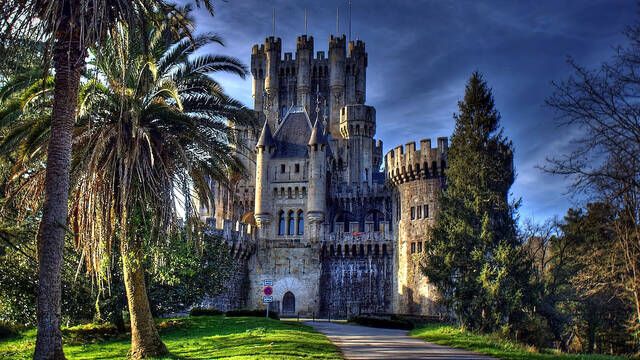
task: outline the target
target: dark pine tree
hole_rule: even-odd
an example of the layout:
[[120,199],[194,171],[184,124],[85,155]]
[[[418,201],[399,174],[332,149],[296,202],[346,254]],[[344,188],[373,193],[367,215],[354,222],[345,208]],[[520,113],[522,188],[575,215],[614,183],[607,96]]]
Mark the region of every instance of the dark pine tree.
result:
[[513,163],[513,145],[503,134],[500,124],[500,116],[495,107],[491,90],[478,72],[474,72],[466,85],[464,100],[459,103],[459,113],[454,116],[456,123],[448,155],[448,167],[446,171],[446,186],[440,197],[440,209],[428,249],[429,255],[424,274],[439,288],[445,302],[465,328],[483,331],[492,331],[518,321],[528,277],[516,231],[516,204],[509,202],[508,196],[515,177]]

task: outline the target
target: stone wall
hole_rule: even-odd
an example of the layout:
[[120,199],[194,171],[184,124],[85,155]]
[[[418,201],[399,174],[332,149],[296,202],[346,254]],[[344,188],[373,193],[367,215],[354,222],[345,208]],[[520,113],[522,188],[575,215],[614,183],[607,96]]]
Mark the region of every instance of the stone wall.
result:
[[328,254],[323,257],[320,284],[320,316],[335,318],[346,318],[363,313],[386,313],[391,311],[391,305],[393,294],[393,260],[390,254],[362,256],[358,254],[346,256],[336,254],[332,257]]
[[248,289],[248,262],[247,258],[243,257],[235,259],[234,266],[231,270],[232,272],[231,276],[227,281],[224,290],[218,295],[214,297],[205,299],[201,306],[209,308],[214,308],[221,311],[226,311],[238,309],[243,309],[247,307]]

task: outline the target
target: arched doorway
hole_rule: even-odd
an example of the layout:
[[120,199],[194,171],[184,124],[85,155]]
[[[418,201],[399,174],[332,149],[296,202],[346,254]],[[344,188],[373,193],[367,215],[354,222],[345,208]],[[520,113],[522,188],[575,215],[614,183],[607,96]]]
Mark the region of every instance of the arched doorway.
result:
[[294,314],[295,312],[295,297],[293,293],[289,291],[284,294],[282,302],[282,313],[285,314]]

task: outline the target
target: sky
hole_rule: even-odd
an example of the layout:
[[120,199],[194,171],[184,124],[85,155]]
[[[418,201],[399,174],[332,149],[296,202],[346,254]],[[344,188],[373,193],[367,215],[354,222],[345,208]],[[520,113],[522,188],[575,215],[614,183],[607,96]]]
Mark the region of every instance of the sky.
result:
[[[537,0],[533,1],[423,0],[352,0],[351,36],[365,42],[368,55],[367,84],[367,104],[375,107],[377,115],[377,138],[384,140],[384,153],[396,146],[426,138],[452,135],[457,102],[463,97],[465,84],[472,71],[479,70],[493,91],[505,135],[514,142],[517,178],[512,189],[512,199],[521,199],[520,218],[541,221],[554,216],[563,216],[569,207],[580,206],[582,200],[568,193],[569,179],[547,174],[540,170],[548,158],[561,155],[571,149],[572,130],[559,127],[556,115],[544,102],[553,92],[552,81],[561,81],[572,74],[567,62],[569,56],[582,66],[595,69],[615,53],[615,46],[625,44],[623,32],[626,26],[633,24],[640,12],[640,3],[630,0]],[[329,35],[336,33],[337,21],[340,34],[348,32],[348,1],[281,0],[277,1],[251,0],[216,1],[215,17],[210,16],[201,11],[195,13],[197,32],[216,32],[225,39],[225,48],[213,47],[206,50],[236,57],[249,65],[252,44],[261,43],[273,32],[272,11],[276,10],[275,35],[282,38],[283,52],[295,52],[296,37],[304,33],[304,12],[308,14],[308,34],[314,37],[315,51],[327,51]],[[251,108],[251,77],[244,80],[231,76],[218,76],[226,91]]]

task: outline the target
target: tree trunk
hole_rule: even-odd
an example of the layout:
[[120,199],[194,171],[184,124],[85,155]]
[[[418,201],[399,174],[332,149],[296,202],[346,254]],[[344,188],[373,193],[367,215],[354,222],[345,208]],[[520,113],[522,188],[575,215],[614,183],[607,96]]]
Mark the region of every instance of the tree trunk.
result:
[[84,63],[84,51],[81,50],[77,37],[72,34],[62,34],[54,47],[54,66],[55,70],[54,95],[51,123],[51,131],[47,155],[43,212],[38,234],[38,252],[39,274],[37,308],[37,335],[34,359],[64,359],[60,327],[61,315],[61,269],[63,258],[63,249],[68,211],[69,173],[71,155],[73,130],[76,112],[80,73]]
[[131,349],[130,356],[134,359],[138,359],[168,354],[167,349],[160,338],[151,313],[146,288],[144,275],[143,256],[141,241],[134,236],[128,241],[122,241],[121,250],[124,280],[131,322]]

